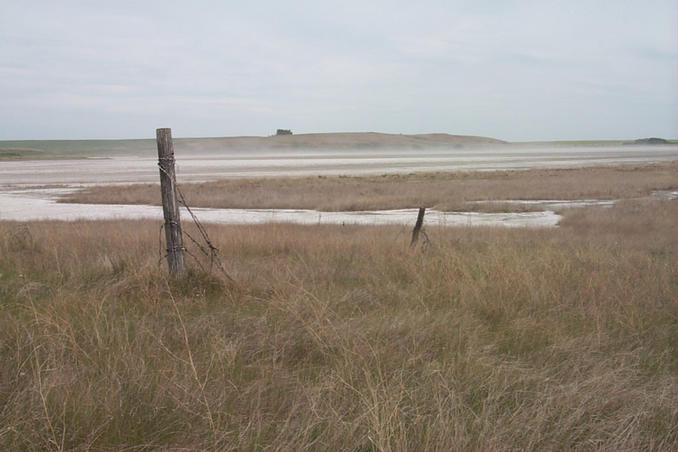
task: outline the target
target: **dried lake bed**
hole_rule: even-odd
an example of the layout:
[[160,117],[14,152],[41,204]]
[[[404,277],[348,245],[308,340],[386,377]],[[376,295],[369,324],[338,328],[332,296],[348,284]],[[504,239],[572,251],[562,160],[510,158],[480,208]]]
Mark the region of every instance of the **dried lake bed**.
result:
[[[608,164],[657,162],[675,160],[678,155],[678,145],[665,146],[583,146],[550,148],[503,147],[499,149],[456,149],[373,151],[368,150],[322,151],[266,151],[230,152],[223,154],[177,155],[178,182],[200,181],[239,177],[300,176],[334,174],[348,175],[427,171],[512,169],[587,166]],[[113,219],[162,218],[160,207],[143,205],[77,204],[57,203],[59,196],[89,185],[125,184],[158,181],[158,172],[155,158],[144,156],[117,156],[109,158],[94,158],[63,160],[0,161],[0,220],[32,221],[40,220]],[[275,222],[385,225],[390,224],[411,224],[416,216],[416,209],[342,212],[324,212],[296,209],[227,209],[195,208],[195,212],[202,221],[215,223],[248,224]],[[501,201],[507,204],[528,204],[543,211],[490,213],[476,212],[444,212],[428,210],[425,223],[432,225],[458,226],[554,227],[561,217],[553,210],[584,205],[612,205],[610,200],[582,200],[578,201],[535,200],[531,201]]]
[[[494,148],[365,150],[361,149],[334,150],[256,150],[201,153],[176,152],[178,182],[213,180],[220,178],[357,174],[401,173],[429,171],[524,169],[535,168],[552,168],[669,161],[678,159],[678,145],[645,146],[629,145],[535,147],[508,145]],[[81,159],[0,161],[0,186],[11,184],[68,184],[89,183],[102,184],[152,182],[158,181],[157,158],[145,153],[138,156],[123,155]]]

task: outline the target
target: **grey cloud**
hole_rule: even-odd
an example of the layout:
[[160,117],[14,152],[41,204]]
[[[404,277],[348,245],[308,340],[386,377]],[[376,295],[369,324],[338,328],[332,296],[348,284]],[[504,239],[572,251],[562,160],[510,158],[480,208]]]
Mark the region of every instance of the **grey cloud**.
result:
[[434,131],[488,135],[511,140],[622,138],[648,135],[673,136],[678,122],[678,65],[674,40],[677,30],[678,5],[671,1],[644,2],[468,1],[377,2],[194,2],[30,2],[5,2],[0,22],[0,92],[5,104],[0,113],[0,139],[45,138],[132,137],[151,136],[155,125],[167,124],[183,135],[266,135],[281,124],[301,132],[365,130],[409,133]]

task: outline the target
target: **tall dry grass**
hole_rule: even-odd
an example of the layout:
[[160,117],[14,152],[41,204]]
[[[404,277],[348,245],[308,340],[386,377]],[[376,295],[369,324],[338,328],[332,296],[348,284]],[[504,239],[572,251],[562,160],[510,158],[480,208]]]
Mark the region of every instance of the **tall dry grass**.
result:
[[[303,208],[329,211],[410,208],[423,206],[446,210],[488,209],[488,206],[466,205],[466,201],[479,200],[497,201],[515,199],[614,199],[647,196],[654,190],[664,190],[678,187],[676,163],[659,163],[560,169],[541,169],[481,172],[415,173],[417,174],[344,177],[340,176],[293,178],[230,179],[211,182],[180,184],[190,205],[198,207],[237,208]],[[160,194],[157,184],[140,184],[131,186],[92,187],[65,197],[66,202],[137,204],[160,204]],[[506,210],[507,206],[502,204],[501,209]]]
[[0,223],[0,450],[516,450],[674,450],[678,447],[677,288],[675,237],[675,202],[655,201],[568,212],[561,228],[552,230],[429,229],[431,244],[426,252],[409,249],[407,228],[272,225],[208,227],[239,287],[230,287],[224,279],[195,270],[185,282],[168,281],[158,262],[158,224],[152,222]]

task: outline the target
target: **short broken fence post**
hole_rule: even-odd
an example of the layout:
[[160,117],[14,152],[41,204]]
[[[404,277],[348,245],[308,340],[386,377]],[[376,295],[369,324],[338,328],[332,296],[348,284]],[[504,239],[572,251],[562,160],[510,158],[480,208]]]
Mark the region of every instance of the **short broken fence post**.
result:
[[414,246],[418,242],[420,232],[422,227],[426,208],[421,206],[419,209],[417,218],[415,226],[412,232],[412,236],[411,240],[410,247]]
[[180,220],[180,212],[177,197],[174,152],[170,128],[158,128],[156,132],[158,155],[158,161],[163,209],[165,234],[167,249],[167,259],[170,274],[179,278],[184,278],[186,274],[184,259],[184,252],[182,232]]

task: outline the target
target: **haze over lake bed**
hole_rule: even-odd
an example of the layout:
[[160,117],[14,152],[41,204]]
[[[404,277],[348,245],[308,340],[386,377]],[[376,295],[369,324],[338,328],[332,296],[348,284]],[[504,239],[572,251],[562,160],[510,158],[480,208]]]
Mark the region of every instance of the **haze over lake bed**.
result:
[[[324,150],[303,150],[293,149],[259,150],[189,153],[176,150],[177,176],[179,182],[210,180],[233,177],[254,177],[397,173],[430,171],[523,169],[527,168],[568,167],[641,162],[668,161],[678,158],[678,145],[651,146],[561,146],[552,148],[508,145],[489,148],[372,150],[368,149]],[[155,156],[137,156],[115,155],[109,158],[95,158],[64,160],[40,160],[0,161],[0,185],[19,184],[133,183],[158,181],[157,160]]]

